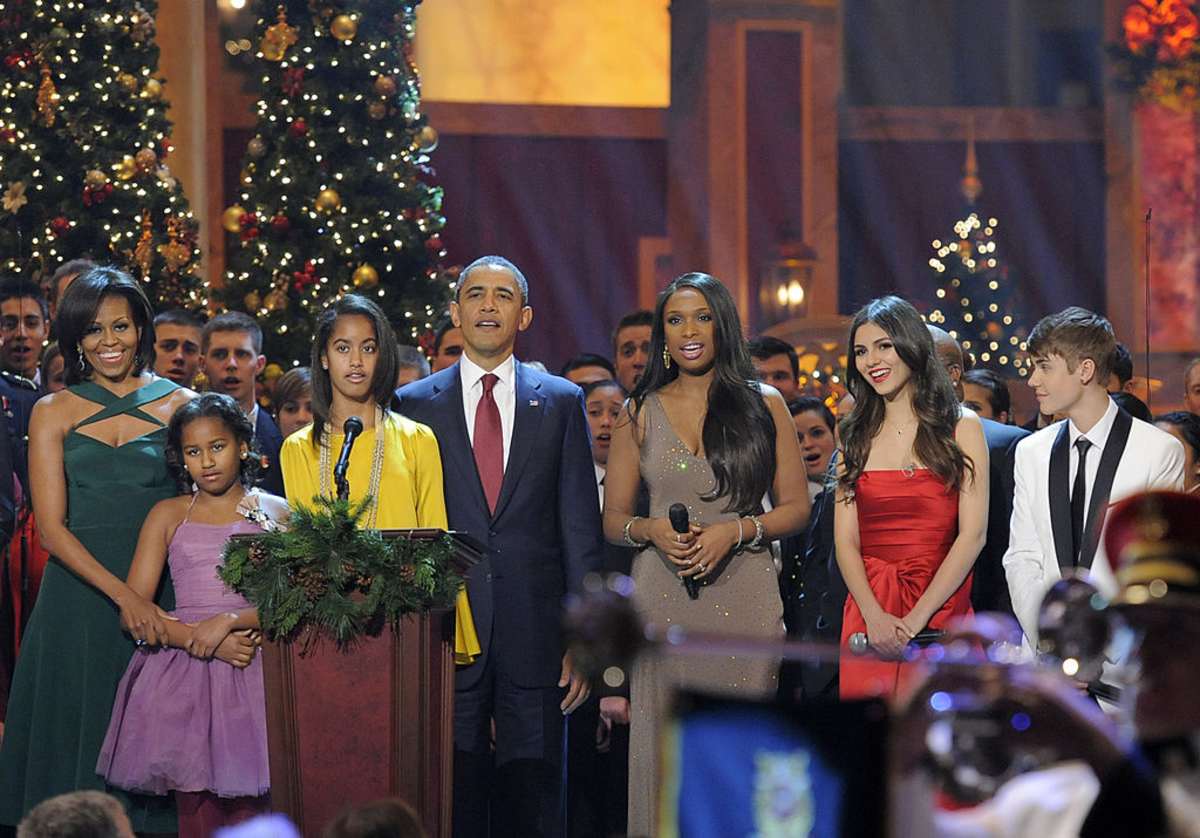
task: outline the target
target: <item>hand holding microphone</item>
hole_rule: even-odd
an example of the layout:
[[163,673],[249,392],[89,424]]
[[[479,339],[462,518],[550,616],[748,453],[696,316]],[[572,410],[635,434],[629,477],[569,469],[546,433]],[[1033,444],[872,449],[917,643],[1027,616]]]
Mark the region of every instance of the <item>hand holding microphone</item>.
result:
[[[668,511],[669,519],[674,531],[679,534],[684,534],[690,532],[688,507],[681,503],[673,503]],[[682,581],[690,599],[698,599],[700,583],[696,576],[685,576]]]

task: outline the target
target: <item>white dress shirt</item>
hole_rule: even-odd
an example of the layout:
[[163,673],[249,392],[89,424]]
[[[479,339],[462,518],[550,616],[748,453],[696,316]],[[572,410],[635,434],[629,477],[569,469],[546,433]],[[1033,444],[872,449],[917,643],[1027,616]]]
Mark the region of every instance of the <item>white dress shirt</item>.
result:
[[[500,414],[503,442],[503,461],[506,469],[511,444],[514,422],[516,397],[515,390],[515,357],[511,355],[490,372],[498,377],[492,392]],[[483,393],[482,377],[489,372],[476,365],[464,351],[460,358],[459,365],[462,387],[464,412],[468,434],[473,446],[473,441],[476,412]]]
[[606,475],[606,467],[594,462],[594,466],[601,510],[603,512],[605,492],[604,480]]
[[1086,463],[1084,509],[1086,514],[1093,490],[1101,458],[1119,408],[1110,398],[1108,407],[1104,414],[1086,434],[1081,432],[1072,420],[1068,419],[1068,426],[1070,449],[1069,486],[1073,487],[1078,469],[1079,453],[1074,443],[1082,436],[1087,438],[1091,445],[1088,450]]

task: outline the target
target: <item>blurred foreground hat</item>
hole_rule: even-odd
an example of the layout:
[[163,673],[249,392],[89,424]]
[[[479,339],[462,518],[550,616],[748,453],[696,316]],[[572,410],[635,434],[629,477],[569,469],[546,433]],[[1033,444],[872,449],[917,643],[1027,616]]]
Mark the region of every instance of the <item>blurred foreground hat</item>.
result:
[[1140,494],[1115,504],[1109,512],[1105,529],[1105,547],[1119,586],[1119,592],[1112,604],[1120,607],[1151,606],[1200,609],[1200,500],[1197,496],[1171,491],[1154,491]]

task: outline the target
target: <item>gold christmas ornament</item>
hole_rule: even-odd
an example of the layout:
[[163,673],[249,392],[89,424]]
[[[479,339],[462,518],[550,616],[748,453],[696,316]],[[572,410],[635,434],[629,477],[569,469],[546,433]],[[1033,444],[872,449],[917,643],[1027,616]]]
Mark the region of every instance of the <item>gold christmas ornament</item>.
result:
[[144,99],[157,100],[162,96],[162,84],[158,79],[150,78],[145,83],[141,95]]
[[379,280],[379,275],[375,268],[369,264],[364,263],[357,268],[353,273],[352,277],[353,283],[356,288],[371,288],[378,284]]
[[387,106],[385,102],[377,100],[371,102],[368,106],[368,115],[375,120],[380,120],[386,117],[387,113]]
[[284,374],[282,367],[276,363],[268,363],[263,370],[263,379],[268,382],[275,381]]
[[136,76],[130,73],[122,72],[117,75],[116,79],[121,88],[130,93],[136,93],[138,88],[138,82]]
[[267,309],[272,312],[277,312],[287,308],[287,293],[281,289],[277,288],[269,292],[264,299],[264,303]]
[[227,232],[234,233],[240,232],[241,226],[240,222],[242,217],[246,212],[244,208],[239,205],[232,205],[223,212],[222,217],[222,226]]
[[154,150],[150,148],[143,148],[137,152],[134,158],[138,170],[147,174],[155,170],[158,161],[157,156]]
[[439,140],[439,135],[437,131],[433,126],[426,124],[416,133],[415,142],[418,150],[423,153],[430,153],[437,148]]
[[331,34],[337,39],[343,41],[347,41],[352,40],[356,37],[358,24],[355,18],[349,15],[342,14],[335,17],[332,21],[330,27]]
[[192,389],[196,392],[206,392],[209,388],[210,380],[204,371],[198,371],[194,377],[192,383]]
[[265,143],[261,138],[256,136],[249,141],[247,145],[247,151],[248,155],[254,158],[260,158],[265,154],[266,148]]
[[260,50],[266,60],[274,62],[282,61],[288,49],[298,41],[298,28],[288,25],[285,7],[281,3],[278,7],[277,22],[266,29],[260,43]]
[[137,174],[138,168],[134,157],[129,155],[125,155],[120,162],[114,165],[114,170],[118,179],[123,181],[127,181],[131,179]]
[[153,259],[152,232],[152,224],[149,210],[144,210],[141,219],[141,233],[132,255],[133,261],[139,268],[143,277],[148,276]]
[[244,296],[243,301],[247,311],[254,312],[258,310],[261,305],[262,301],[260,294],[256,291],[251,291]]
[[376,77],[373,86],[374,90],[378,95],[386,97],[394,95],[397,89],[397,84],[393,77],[386,75],[380,75]]
[[46,127],[54,126],[56,119],[56,112],[61,99],[52,78],[51,72],[48,66],[43,65],[41,69],[41,80],[36,97],[36,103],[40,121]]
[[93,188],[100,188],[107,184],[109,179],[107,175],[102,171],[97,169],[92,169],[87,172],[85,176],[85,184]]
[[315,200],[314,204],[316,209],[321,212],[330,213],[337,210],[341,205],[341,201],[340,196],[336,190],[328,188],[320,191]]
[[167,266],[169,272],[173,273],[177,272],[191,260],[191,249],[181,240],[186,222],[182,219],[177,217],[171,217],[168,221],[167,225],[169,241],[161,245],[157,249]]

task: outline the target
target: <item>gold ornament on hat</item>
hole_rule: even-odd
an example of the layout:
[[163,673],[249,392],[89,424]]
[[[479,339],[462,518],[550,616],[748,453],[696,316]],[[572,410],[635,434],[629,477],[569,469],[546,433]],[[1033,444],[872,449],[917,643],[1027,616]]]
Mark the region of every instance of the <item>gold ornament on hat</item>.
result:
[[41,80],[36,97],[36,104],[41,123],[46,127],[54,126],[56,119],[56,110],[60,102],[61,98],[53,81],[51,72],[48,66],[43,65],[41,69]]
[[150,148],[143,148],[137,152],[134,158],[138,170],[147,174],[155,170],[157,166],[158,160],[157,156],[154,150]]
[[379,275],[375,268],[370,264],[364,263],[357,268],[353,273],[352,278],[354,286],[358,288],[370,288],[376,286],[379,281]]
[[279,4],[277,22],[266,29],[260,43],[260,50],[266,60],[274,62],[282,61],[288,49],[298,41],[298,29],[288,24],[284,5]]
[[245,209],[239,205],[232,205],[225,210],[222,215],[222,226],[227,232],[234,233],[240,232],[241,228],[241,217],[246,214]]
[[162,94],[162,84],[157,78],[149,78],[145,83],[141,95],[144,98],[151,100],[156,100],[160,98]]
[[180,240],[183,236],[184,220],[177,217],[173,217],[168,220],[167,226],[169,241],[159,246],[158,251],[163,258],[169,272],[176,272],[191,260],[191,249]]
[[257,310],[261,305],[262,301],[261,296],[258,291],[252,291],[244,295],[243,302],[247,310],[253,312]]
[[347,41],[352,40],[356,37],[358,24],[356,19],[350,15],[342,14],[335,17],[332,21],[330,27],[330,31],[334,38],[343,41]]
[[113,166],[118,180],[127,181],[131,179],[137,174],[138,168],[134,157],[129,155],[125,155],[120,162]]
[[339,193],[335,190],[331,188],[326,188],[319,192],[314,202],[315,208],[319,211],[329,213],[337,210],[341,205],[341,201]]
[[417,133],[415,139],[415,144],[418,150],[423,153],[430,153],[437,148],[439,140],[439,135],[437,131],[433,126],[426,124]]

